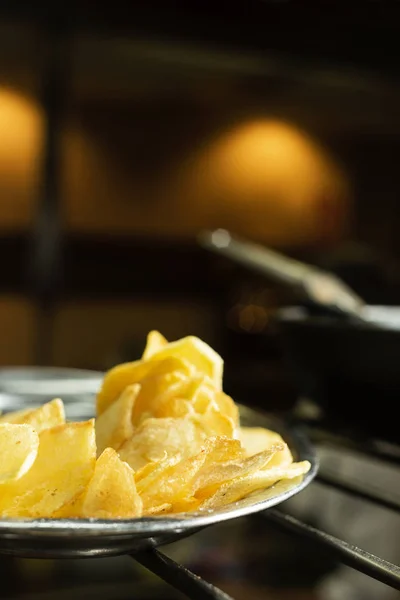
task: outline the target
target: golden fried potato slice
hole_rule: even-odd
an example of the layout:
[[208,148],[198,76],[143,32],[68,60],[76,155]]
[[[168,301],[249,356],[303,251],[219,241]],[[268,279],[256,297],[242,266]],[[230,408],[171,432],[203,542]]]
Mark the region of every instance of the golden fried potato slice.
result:
[[162,461],[158,470],[151,473],[146,477],[140,479],[137,483],[137,488],[143,502],[143,506],[145,510],[163,503],[168,503],[173,504],[192,496],[192,490],[193,480],[195,476],[204,463],[208,455],[213,450],[213,441],[207,440],[200,451],[196,455],[179,461],[169,461],[169,458]]
[[29,408],[16,411],[8,412],[4,414],[1,414],[0,419],[0,423],[19,424],[23,424],[23,418],[33,412],[33,408]]
[[138,361],[121,364],[116,366],[107,372],[104,377],[101,388],[97,395],[96,402],[96,411],[98,416],[103,412],[114,402],[118,399],[127,386],[138,383],[150,372],[153,366],[151,362],[145,362],[140,360]]
[[[20,479],[32,466],[37,456],[39,444],[39,437],[35,429],[29,425],[2,423],[0,426],[0,484],[3,484]],[[1,491],[3,486],[0,486],[0,493]]]
[[[210,380],[201,375],[192,375],[186,361],[172,357],[160,362],[152,371],[149,376],[141,380],[141,388],[135,403],[133,411],[133,422],[136,426],[149,417],[155,417],[159,418],[192,416],[203,430],[206,436],[215,436],[219,435],[231,437],[236,436],[237,414],[233,411],[225,410],[221,412],[217,402],[217,394],[227,399],[226,405],[233,402],[230,398],[215,391]],[[235,415],[236,421],[228,415]]]
[[190,401],[184,398],[178,397],[166,397],[161,399],[159,405],[155,411],[154,416],[158,418],[165,418],[169,417],[174,418],[182,418],[195,416],[195,412],[193,407]]
[[223,362],[222,358],[207,344],[198,338],[193,336],[189,336],[176,341],[168,343],[165,347],[151,355],[152,360],[160,360],[172,356],[185,359],[195,367],[196,371],[209,377],[212,381],[214,385],[218,390],[222,390]]
[[228,417],[233,421],[235,428],[239,426],[240,417],[239,416],[239,409],[231,397],[221,391],[215,394],[215,402],[219,409],[222,414]]
[[[194,370],[190,363],[184,359],[179,357],[162,357],[159,359],[144,361],[143,360],[119,365],[110,370],[104,377],[102,387],[97,396],[97,415],[100,415],[109,406],[116,401],[127,386],[137,383],[140,383],[143,387],[143,381],[148,377],[154,377],[168,375],[176,371],[188,376],[192,375]],[[163,389],[159,392],[168,390],[168,379]],[[145,399],[139,404],[145,407]],[[149,393],[145,396],[149,399]]]
[[127,463],[121,461],[116,451],[108,447],[97,460],[93,475],[83,496],[81,503],[80,516],[86,518],[112,519],[141,517],[142,513],[142,501],[136,489],[134,473]]
[[214,437],[206,440],[197,454],[183,459],[177,454],[170,458],[166,458],[153,467],[146,466],[136,474],[136,482],[138,491],[143,501],[144,510],[146,511],[153,507],[166,503],[172,504],[172,512],[180,512],[188,510],[200,504],[199,499],[194,499],[194,492],[196,479],[202,468],[219,460],[236,457],[241,455],[240,443],[235,440],[228,440],[224,438]]
[[121,459],[125,461],[136,471],[145,465],[149,462],[156,462],[168,457],[174,456],[178,453],[183,457],[189,456],[198,452],[205,438],[203,431],[190,420],[186,418],[177,419],[171,418],[148,418],[135,430],[133,436],[129,439],[119,448],[119,452]]
[[151,358],[155,354],[160,351],[168,345],[168,342],[164,336],[159,332],[154,330],[148,333],[147,339],[146,346],[142,356],[142,360],[147,360]]
[[61,399],[55,399],[35,409],[26,409],[19,411],[9,413],[1,417],[0,422],[6,422],[18,424],[26,424],[32,426],[39,433],[46,429],[61,425],[65,423],[65,416],[64,405]]
[[[165,461],[149,462],[145,465],[135,472],[135,481],[137,484],[143,479],[151,475],[157,476],[157,472],[159,472],[163,467],[162,462],[166,462]],[[167,461],[171,464],[176,464],[180,459],[180,455],[176,455]]]
[[82,509],[82,503],[84,498],[85,488],[83,488],[58,509],[52,513],[51,518],[77,518],[81,517]]
[[311,465],[307,460],[299,463],[293,463],[287,467],[274,467],[265,469],[239,477],[222,484],[213,494],[201,503],[200,508],[205,510],[214,509],[237,501],[256,491],[270,487],[279,481],[285,479],[292,479],[307,473]]
[[203,414],[213,406],[214,411],[218,411],[225,417],[229,418],[233,424],[234,428],[238,427],[239,423],[239,412],[238,408],[231,398],[221,391],[218,391],[209,377],[202,375],[198,375],[192,379],[191,387],[188,391],[186,397],[191,401],[196,412]]
[[251,456],[267,449],[276,444],[284,444],[284,450],[276,454],[271,460],[268,466],[270,467],[275,466],[285,467],[289,465],[293,462],[293,457],[288,446],[277,432],[267,429],[259,427],[240,427],[238,436],[245,451],[247,456]]
[[36,460],[26,474],[20,480],[2,485],[0,499],[0,515],[10,517],[50,517],[83,491],[89,482],[94,470],[96,459],[96,452],[94,420],[84,422],[69,423],[45,430],[39,435],[39,448]]
[[247,458],[241,458],[220,463],[209,464],[206,468],[201,469],[196,478],[194,486],[195,494],[196,498],[205,498],[213,495],[222,484],[228,481],[254,473],[266,467],[277,452],[284,450],[284,444],[271,446],[268,450],[259,453]]
[[140,384],[134,384],[127,387],[118,399],[113,403],[96,419],[95,424],[97,451],[98,456],[108,447],[110,447],[117,450],[123,443],[133,435],[134,431],[132,420],[133,407],[140,390]]
[[189,364],[191,363],[183,357],[173,356],[168,356],[160,358],[155,358],[150,360],[152,367],[149,375],[153,377],[154,376],[165,375],[175,372],[179,372],[188,378],[194,375],[195,371],[193,365]]
[[235,427],[232,419],[222,414],[214,407],[212,406],[203,414],[190,417],[204,433],[205,437],[224,436],[232,438],[235,434]]
[[[217,397],[220,393],[216,391],[211,381],[208,377],[199,374],[187,379],[185,383],[182,383],[180,389],[176,391],[176,397],[186,400],[186,414],[195,417],[202,417],[196,419],[199,424],[204,430],[207,436],[224,436],[233,437],[236,433],[236,423],[230,415],[235,413],[225,409],[222,412],[217,402]],[[162,402],[155,416],[161,416],[163,408]],[[231,403],[232,400],[226,397]],[[167,416],[173,416],[172,414]]]
[[192,497],[182,499],[178,501],[171,505],[170,510],[169,508],[168,513],[172,514],[177,513],[184,513],[196,511],[199,507],[201,503],[200,500],[192,496]]
[[198,414],[192,400],[193,380],[178,370],[165,375],[155,376],[150,376],[142,381],[140,390],[133,409],[133,425],[139,425],[148,417],[165,418],[171,417],[176,418],[190,417],[203,431],[205,436],[214,436],[218,435],[231,437],[235,436],[236,428],[232,419],[221,413],[215,402],[207,396],[202,401],[202,413]]
[[227,461],[241,459],[245,458],[244,452],[240,442],[238,440],[220,436],[207,439],[207,443],[211,446],[211,448],[206,457],[203,468],[207,468],[209,466],[227,462]]
[[170,512],[172,508],[172,505],[168,503],[163,503],[165,504],[157,505],[159,506],[150,507],[145,511],[143,511],[143,515],[141,516],[154,516],[164,514],[166,514]]
[[141,381],[140,386],[140,391],[136,400],[133,410],[132,420],[134,425],[138,424],[145,418],[153,416],[158,416],[158,412],[160,407],[174,398],[179,397],[184,397],[188,384],[191,372],[189,363],[173,357],[154,364],[152,370],[148,376]]

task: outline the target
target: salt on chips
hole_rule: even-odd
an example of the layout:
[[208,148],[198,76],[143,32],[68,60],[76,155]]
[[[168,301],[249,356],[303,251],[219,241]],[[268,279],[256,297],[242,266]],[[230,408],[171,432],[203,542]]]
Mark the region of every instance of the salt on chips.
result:
[[94,420],[84,422],[69,423],[45,430],[39,435],[39,447],[36,459],[25,475],[16,481],[4,484],[1,489],[0,500],[0,514],[9,517],[50,517],[72,499],[85,489],[93,473],[96,460],[96,452]]

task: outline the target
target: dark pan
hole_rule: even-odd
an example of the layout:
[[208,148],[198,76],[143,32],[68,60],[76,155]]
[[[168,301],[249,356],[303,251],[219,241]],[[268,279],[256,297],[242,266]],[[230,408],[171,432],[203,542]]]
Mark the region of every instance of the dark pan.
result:
[[304,308],[291,308],[280,311],[278,318],[284,352],[298,384],[299,392],[317,401],[331,416],[338,417],[345,422],[359,424],[362,428],[366,427],[375,433],[385,435],[390,432],[391,437],[399,438],[393,418],[394,409],[400,395],[400,307],[366,307],[367,320],[360,322],[310,315]]

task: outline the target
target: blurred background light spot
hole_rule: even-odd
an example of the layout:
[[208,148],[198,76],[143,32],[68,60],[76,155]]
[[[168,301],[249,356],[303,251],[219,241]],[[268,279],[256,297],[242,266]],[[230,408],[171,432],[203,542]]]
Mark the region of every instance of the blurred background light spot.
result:
[[22,228],[28,225],[33,214],[37,185],[38,163],[42,141],[42,116],[37,104],[27,96],[6,87],[0,87],[0,196],[2,200],[0,204],[0,216],[1,228]]
[[347,176],[331,154],[321,145],[295,126],[278,120],[265,118],[249,120],[238,124],[228,131],[217,134],[211,142],[204,146],[193,156],[188,158],[176,179],[176,198],[182,197],[181,210],[185,211],[184,204],[189,206],[187,212],[196,213],[199,224],[210,220],[211,224],[275,245],[304,245],[327,239],[340,239],[350,210],[351,193]]

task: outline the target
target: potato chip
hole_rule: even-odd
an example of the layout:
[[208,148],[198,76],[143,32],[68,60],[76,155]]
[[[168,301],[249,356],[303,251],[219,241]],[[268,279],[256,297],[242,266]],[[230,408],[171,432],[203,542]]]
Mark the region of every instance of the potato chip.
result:
[[109,406],[120,397],[127,386],[140,382],[152,369],[152,362],[138,361],[117,365],[106,373],[100,390],[97,395],[96,406],[97,418]]
[[199,373],[209,376],[218,391],[222,389],[223,361],[221,357],[209,346],[204,342],[198,338],[193,336],[189,336],[176,341],[168,343],[167,345],[153,354],[149,358],[156,360],[160,360],[172,356],[185,359],[194,366]]
[[164,502],[174,504],[192,496],[193,481],[195,476],[204,464],[209,454],[212,453],[214,446],[218,443],[217,439],[211,439],[206,441],[200,451],[194,456],[170,463],[168,459],[161,462],[158,471],[154,471],[147,476],[137,481],[137,488],[143,501],[143,506],[145,510],[152,506],[157,506]]
[[196,375],[186,381],[187,385],[179,390],[179,394],[192,405],[192,409],[187,413],[194,417],[201,416],[195,420],[203,430],[207,436],[226,436],[231,437],[235,435],[236,427],[236,422],[229,416],[235,412],[227,410],[221,411],[216,400],[218,394],[208,377],[201,375]]
[[[174,365],[172,361],[170,371],[163,375],[154,375],[161,367],[167,371],[168,362],[178,359],[166,359],[141,382],[141,390],[135,403],[133,421],[136,425],[149,416],[161,418],[166,417],[173,417],[194,416],[198,413],[205,417],[198,421],[208,436],[220,435],[233,436],[236,427],[235,422],[229,417],[229,411],[221,412],[216,401],[215,390],[207,386],[204,376],[190,376],[190,372],[177,369],[179,365]],[[235,414],[231,410],[230,414]]]
[[233,437],[235,433],[235,428],[231,419],[225,415],[221,414],[219,410],[212,406],[203,414],[191,416],[192,419],[204,433],[206,437],[220,436]]
[[142,501],[137,492],[133,471],[126,462],[121,461],[116,451],[108,447],[97,460],[93,475],[83,496],[81,503],[80,516],[88,518],[114,519],[119,518],[134,518],[142,515]]
[[170,400],[176,397],[183,397],[188,384],[190,373],[190,366],[179,360],[172,358],[155,364],[149,376],[143,379],[140,384],[140,391],[136,400],[132,417],[133,422],[136,426],[144,417],[151,416],[158,416],[158,412],[160,407]]
[[35,409],[26,409],[19,411],[9,413],[0,418],[0,422],[5,422],[31,425],[39,433],[46,429],[60,425],[65,424],[65,414],[63,402],[59,399],[55,399]]
[[35,429],[29,425],[21,424],[14,424],[2,423],[0,427],[0,495],[3,488],[3,484],[20,479],[32,466],[37,456],[39,444],[39,437]]
[[151,365],[151,369],[149,373],[149,376],[167,375],[174,372],[180,372],[186,377],[190,377],[195,374],[195,370],[193,366],[190,362],[183,357],[175,356],[165,356],[167,357],[154,358],[149,361]]
[[[176,371],[181,372],[185,375],[190,376],[193,372],[193,368],[188,361],[183,358],[173,357],[162,357],[159,359],[144,361],[143,360],[119,365],[107,372],[104,378],[102,386],[97,396],[97,417],[110,405],[118,399],[127,386],[137,383],[143,383],[143,380],[149,376],[157,376],[168,375]],[[165,391],[168,386],[166,386],[158,391]],[[141,401],[141,406],[145,403]],[[168,378],[165,382],[168,384]]]
[[96,459],[96,452],[94,420],[84,422],[67,424],[44,430],[39,437],[39,450],[35,461],[27,473],[20,480],[2,485],[0,499],[0,515],[10,517],[50,517],[63,506],[69,502],[86,488],[93,473]]
[[165,471],[171,467],[173,467],[181,461],[181,455],[178,453],[170,457],[165,457],[158,461],[149,462],[140,469],[135,472],[135,480],[139,494],[149,485],[150,485],[164,475]]
[[275,444],[284,444],[284,450],[274,456],[268,466],[279,466],[284,467],[289,465],[293,462],[293,458],[289,448],[282,438],[278,433],[264,428],[254,427],[241,427],[239,431],[239,438],[246,452],[247,456],[251,456],[264,450],[266,450]]
[[207,455],[204,464],[204,469],[212,464],[216,465],[231,460],[241,459],[245,457],[240,441],[233,439],[217,436],[206,441],[211,445],[211,450]]
[[230,423],[228,430],[215,431],[209,435],[226,435],[231,436],[236,434],[236,430],[239,425],[239,411],[232,399],[221,391],[218,391],[207,376],[197,376],[193,381],[192,387],[187,397],[190,399],[196,412],[203,414],[218,413],[224,417],[224,420],[220,422],[222,427],[226,427],[228,422]]
[[148,333],[147,339],[146,346],[142,356],[142,360],[147,360],[151,358],[154,354],[160,351],[168,345],[168,342],[162,334],[154,330]]
[[270,487],[282,479],[292,479],[307,473],[311,465],[307,460],[299,463],[293,463],[287,467],[274,467],[248,474],[242,477],[238,477],[223,484],[215,491],[215,493],[201,503],[200,508],[204,510],[216,509],[220,507],[237,501],[258,490]]
[[0,423],[19,424],[23,424],[24,417],[32,413],[34,409],[30,408],[26,408],[28,409],[24,409],[16,411],[8,412],[0,416]]
[[176,513],[184,513],[196,511],[199,507],[201,503],[200,500],[192,496],[193,497],[186,498],[178,501],[171,505],[168,511],[164,511],[171,514]]
[[221,391],[215,394],[215,401],[221,413],[230,418],[234,424],[237,428],[239,424],[239,411],[238,407],[235,403],[230,396]]
[[84,498],[85,488],[81,489],[71,498],[58,509],[52,513],[51,518],[78,518],[82,516],[82,503]]
[[171,512],[187,511],[193,509],[200,504],[200,500],[194,497],[193,492],[195,488],[196,479],[202,468],[216,461],[241,456],[241,448],[239,441],[215,437],[206,440],[196,455],[183,459],[178,455],[172,458],[161,461],[154,467],[145,467],[136,474],[137,489],[142,498],[145,512],[152,506],[161,505],[162,501],[172,504]]
[[147,510],[143,511],[143,515],[141,516],[156,516],[161,514],[165,514],[170,512],[172,508],[172,504],[165,503],[160,505],[152,507],[149,507]]
[[[157,462],[150,462],[135,473],[135,479],[139,493],[142,494],[146,489],[159,487],[161,490],[164,479],[167,479],[174,470],[176,466],[180,464],[179,469],[186,469],[189,463],[191,468],[194,463],[182,461],[181,454],[177,453],[171,457],[163,459]],[[220,437],[216,437],[206,440],[195,457],[195,464],[198,472],[204,466],[244,456],[239,441]],[[190,494],[192,494],[195,479],[196,469],[191,472],[192,481],[190,489]],[[187,493],[181,487],[180,495]]]
[[176,455],[169,459],[163,459],[163,461],[151,462],[148,463],[135,472],[135,482],[138,484],[141,480],[146,478],[152,474],[156,477],[159,472],[163,469],[164,463],[168,462],[168,464],[176,464],[180,459],[180,455]]
[[196,415],[195,411],[190,401],[184,398],[178,397],[165,397],[161,399],[157,409],[154,413],[154,416],[158,418],[165,418],[167,417],[178,418],[191,417]]
[[183,457],[195,454],[200,448],[205,438],[205,436],[201,429],[194,424],[191,420],[184,418],[180,419],[168,418],[148,418],[136,429],[132,437],[129,439],[120,447],[119,452],[121,459],[127,462],[135,471],[139,469],[149,462],[156,462],[179,453]]
[[247,458],[232,460],[218,464],[214,463],[203,469],[201,469],[196,478],[194,487],[196,498],[204,498],[213,495],[221,485],[227,481],[253,473],[265,468],[270,463],[273,456],[278,452],[284,450],[284,444],[271,446],[268,450],[259,453]]
[[133,435],[134,429],[132,422],[132,416],[134,404],[140,390],[140,384],[134,384],[127,387],[118,399],[113,403],[96,419],[95,426],[96,435],[97,453],[99,456],[108,446],[116,450],[128,439]]

